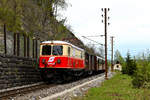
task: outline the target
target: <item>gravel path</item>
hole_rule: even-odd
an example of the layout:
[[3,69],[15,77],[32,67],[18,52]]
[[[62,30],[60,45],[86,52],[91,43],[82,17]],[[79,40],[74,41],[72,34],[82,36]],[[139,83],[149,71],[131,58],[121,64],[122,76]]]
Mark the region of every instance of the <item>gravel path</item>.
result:
[[[10,100],[41,100],[39,99],[44,100],[58,100],[59,97],[62,100],[71,100],[72,97],[82,96],[84,95],[84,91],[85,93],[89,88],[99,86],[101,82],[103,82],[105,80],[104,73],[101,74],[85,78],[71,83],[63,84],[51,87],[51,88],[37,90],[27,94],[21,95],[18,94],[16,97],[10,98]],[[109,73],[108,75],[109,79],[114,73]]]

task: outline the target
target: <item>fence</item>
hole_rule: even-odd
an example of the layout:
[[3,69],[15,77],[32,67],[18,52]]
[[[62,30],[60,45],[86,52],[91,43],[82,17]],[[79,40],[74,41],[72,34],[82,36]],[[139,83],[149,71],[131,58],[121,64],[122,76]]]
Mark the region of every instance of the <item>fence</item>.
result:
[[37,60],[39,52],[39,48],[40,40],[36,39],[38,38],[27,36],[29,35],[18,33],[14,33],[7,31],[5,24],[2,29],[1,27],[1,35],[0,33],[1,39],[2,39],[2,35],[3,36],[3,40],[2,40],[1,41],[1,45],[0,47],[2,52],[0,52],[5,54],[18,56],[32,58],[36,58]]
[[40,41],[35,38],[30,37],[24,34],[16,33],[14,33],[7,31],[5,24],[3,27],[0,27],[0,89],[12,88],[13,87],[19,86],[26,85],[34,83],[41,81],[40,71],[38,69],[38,58],[40,46]]

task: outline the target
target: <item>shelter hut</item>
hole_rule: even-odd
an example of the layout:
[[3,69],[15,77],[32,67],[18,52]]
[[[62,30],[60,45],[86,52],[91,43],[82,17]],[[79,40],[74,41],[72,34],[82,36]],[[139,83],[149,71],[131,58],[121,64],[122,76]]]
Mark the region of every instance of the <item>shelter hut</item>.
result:
[[114,66],[114,70],[118,70],[121,71],[122,69],[122,67],[119,61],[118,60]]

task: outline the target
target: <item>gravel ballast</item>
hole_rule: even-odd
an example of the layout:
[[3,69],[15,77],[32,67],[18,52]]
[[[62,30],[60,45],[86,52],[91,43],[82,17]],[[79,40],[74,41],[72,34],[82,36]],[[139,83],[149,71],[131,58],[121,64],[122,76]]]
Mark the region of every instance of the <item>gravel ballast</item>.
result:
[[[100,74],[93,76],[82,79],[71,83],[57,85],[49,88],[36,90],[37,91],[33,91],[27,94],[21,95],[18,94],[16,97],[12,97],[11,100],[59,100],[57,99],[66,100],[71,100],[72,97],[83,96],[86,91],[90,88],[100,86],[100,82],[101,83],[105,80],[105,76],[103,72],[102,74]],[[108,78],[111,78],[112,77],[114,73],[109,72],[108,74]]]

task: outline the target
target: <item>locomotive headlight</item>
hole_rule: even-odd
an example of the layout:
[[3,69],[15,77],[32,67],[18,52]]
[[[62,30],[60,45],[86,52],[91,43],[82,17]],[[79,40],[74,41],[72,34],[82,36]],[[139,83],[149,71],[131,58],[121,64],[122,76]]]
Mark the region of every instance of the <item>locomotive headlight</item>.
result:
[[42,60],[42,64],[45,64],[45,61],[47,60],[43,59]]
[[59,60],[58,58],[57,63],[60,64],[61,62],[60,58]]

